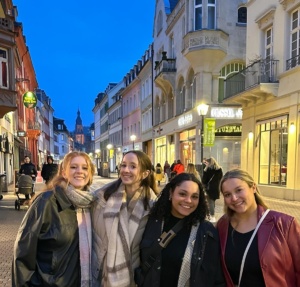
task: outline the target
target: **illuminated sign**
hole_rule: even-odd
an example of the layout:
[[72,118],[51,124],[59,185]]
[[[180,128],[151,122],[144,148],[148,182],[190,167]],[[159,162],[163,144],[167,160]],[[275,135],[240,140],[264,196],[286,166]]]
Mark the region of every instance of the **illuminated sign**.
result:
[[204,129],[203,142],[203,146],[210,147],[214,146],[215,136],[215,119],[209,118],[205,118],[204,121]]
[[25,137],[26,136],[26,132],[24,131],[17,131],[17,136],[20,137]]
[[193,118],[192,114],[186,114],[188,115],[181,116],[178,120],[178,125],[179,127],[190,124],[193,120]]
[[33,92],[29,91],[23,94],[23,103],[26,108],[32,109],[36,107],[37,103],[37,97]]
[[242,119],[243,111],[242,113],[242,108],[230,107],[212,107],[211,110],[211,117],[215,118],[226,119]]
[[242,126],[240,125],[226,125],[221,127],[220,127],[215,130],[215,135],[218,136],[241,136],[242,130]]

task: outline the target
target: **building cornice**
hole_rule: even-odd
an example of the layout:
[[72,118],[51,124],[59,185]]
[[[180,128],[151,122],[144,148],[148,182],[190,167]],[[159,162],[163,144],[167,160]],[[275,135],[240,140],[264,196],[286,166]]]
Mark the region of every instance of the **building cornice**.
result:
[[255,19],[255,21],[258,25],[260,29],[264,29],[271,25],[273,23],[275,11],[276,11],[276,6],[272,6],[266,10]]

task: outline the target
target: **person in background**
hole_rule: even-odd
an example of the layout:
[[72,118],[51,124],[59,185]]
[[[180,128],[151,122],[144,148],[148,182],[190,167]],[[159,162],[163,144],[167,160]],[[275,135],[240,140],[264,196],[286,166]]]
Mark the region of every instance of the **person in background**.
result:
[[157,163],[155,170],[155,179],[158,183],[158,186],[160,186],[160,182],[162,181],[164,175],[163,170],[160,163]]
[[120,175],[120,164],[118,164],[117,166],[116,164],[115,171],[117,172],[118,178]]
[[184,172],[185,169],[184,166],[179,159],[178,159],[176,164],[173,170],[173,172],[177,175]]
[[171,167],[167,160],[166,159],[164,166],[164,172],[166,183],[166,184],[170,181],[171,177]]
[[[31,197],[33,197],[34,193],[34,184],[36,180],[37,174],[37,170],[35,166],[31,161],[29,156],[25,156],[24,158],[24,162],[21,166],[19,172],[20,175],[23,174],[31,176],[33,184],[32,187],[32,192]],[[27,199],[29,199],[29,194],[26,194],[25,197]]]
[[196,169],[194,164],[192,163],[188,163],[187,167],[185,172],[188,173],[194,174],[199,181],[201,182],[201,178],[197,170]]
[[[135,276],[138,287],[167,287],[188,286],[193,287],[200,286],[211,287],[216,286],[221,287],[225,287],[225,282],[221,266],[221,259],[218,234],[217,231],[211,223],[205,220],[209,213],[204,191],[201,183],[193,174],[181,173],[173,178],[164,188],[161,193],[159,198],[150,212],[149,219],[146,226],[140,246],[140,254],[141,262],[140,267],[136,269]],[[180,221],[182,225],[176,234],[164,248],[160,247],[160,242],[165,242],[161,239],[163,233],[173,229]]]
[[[217,227],[219,234],[222,253],[222,264],[227,284],[228,287],[239,286],[245,286],[300,287],[300,226],[294,217],[272,210],[269,211],[261,196],[257,185],[248,172],[238,169],[234,169],[227,172],[222,179],[220,183],[220,188],[224,198],[225,214],[221,217],[217,223]],[[241,268],[242,260],[247,245],[250,241],[251,236],[254,236],[243,265]],[[257,225],[262,218],[261,226]],[[254,232],[258,226],[257,233]]]
[[177,159],[176,161],[175,159],[170,168],[171,172],[171,178],[172,178],[177,174],[174,172],[174,168],[177,163]]
[[52,156],[48,155],[47,158],[47,164],[45,163],[42,168],[41,175],[45,181],[46,184],[55,176],[58,170],[58,165],[54,163],[53,158]]
[[93,278],[93,287],[102,286],[107,286],[114,287],[125,286],[130,287],[135,285],[133,277],[133,272],[135,268],[139,266],[139,245],[148,217],[149,211],[157,197],[157,187],[152,169],[152,165],[148,155],[141,151],[133,150],[126,153],[122,160],[120,168],[120,178],[113,182],[95,191],[97,199],[93,205],[92,210],[93,236],[92,270]]
[[81,152],[74,151],[65,156],[60,166],[59,172],[48,185],[48,189],[36,196],[24,217],[18,232],[14,246],[12,273],[12,286],[88,286],[92,287],[91,282],[91,269],[90,265],[91,255],[91,229],[90,206],[94,198],[90,190],[90,186],[92,182],[95,168],[88,154]]
[[222,169],[217,162],[213,157],[209,157],[211,158],[206,159],[207,164],[205,168],[204,169],[202,181],[203,185],[204,184],[207,195],[210,213],[210,221],[212,222],[216,222],[215,213],[215,201],[220,198],[220,194],[219,187],[220,181],[223,175],[223,173]]

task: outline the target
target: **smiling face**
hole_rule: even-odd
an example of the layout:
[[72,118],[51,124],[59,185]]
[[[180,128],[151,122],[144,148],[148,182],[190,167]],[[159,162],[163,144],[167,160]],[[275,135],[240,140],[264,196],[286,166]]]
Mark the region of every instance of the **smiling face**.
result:
[[133,190],[135,190],[139,188],[142,180],[144,177],[148,175],[149,171],[141,172],[141,168],[137,157],[136,154],[130,152],[124,155],[120,168],[120,176],[122,181],[125,186],[126,187],[130,188]]
[[175,187],[174,191],[170,194],[171,200],[171,211],[172,215],[178,218],[183,218],[189,215],[196,210],[197,207],[199,203],[199,188],[198,184],[193,181],[187,180],[188,181],[183,181],[180,185]]
[[85,159],[81,156],[76,156],[70,161],[70,165],[66,167],[66,170],[63,170],[63,176],[68,180],[71,185],[78,189],[82,189],[87,185],[89,181],[88,170],[88,165]]
[[251,188],[245,181],[243,181],[237,178],[230,178],[223,182],[221,188],[224,198],[224,202],[230,209],[238,214],[248,213],[249,212],[253,212],[257,207],[254,195],[256,191],[256,187],[255,183]]

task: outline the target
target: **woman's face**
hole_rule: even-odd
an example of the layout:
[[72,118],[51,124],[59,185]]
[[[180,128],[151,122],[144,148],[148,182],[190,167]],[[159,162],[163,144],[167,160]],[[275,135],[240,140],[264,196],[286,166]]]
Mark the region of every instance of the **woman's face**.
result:
[[81,156],[76,156],[71,160],[69,168],[65,171],[63,171],[63,176],[68,180],[71,185],[78,189],[82,189],[86,186],[89,181],[88,169],[88,165],[85,159]]
[[141,169],[138,160],[137,156],[133,153],[127,153],[123,158],[123,160],[120,167],[120,176],[122,181],[124,185],[129,187],[129,186],[134,189],[138,189],[142,180]]
[[192,181],[183,181],[180,185],[175,187],[174,191],[170,194],[171,200],[171,211],[172,215],[178,218],[183,218],[189,215],[196,210],[197,207],[199,203],[199,188],[198,184]]
[[254,211],[257,207],[254,195],[256,191],[256,185],[249,187],[246,182],[236,178],[231,178],[224,181],[221,188],[224,198],[224,202],[226,206],[235,212],[240,214]]

